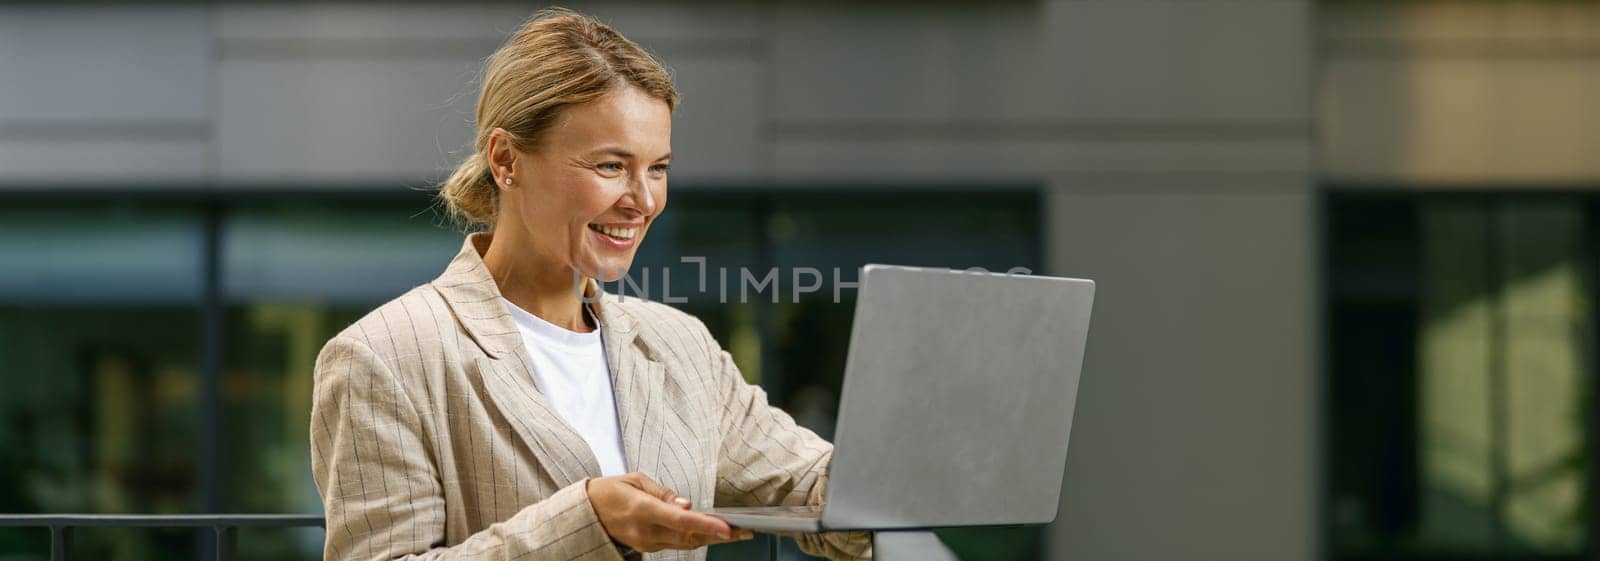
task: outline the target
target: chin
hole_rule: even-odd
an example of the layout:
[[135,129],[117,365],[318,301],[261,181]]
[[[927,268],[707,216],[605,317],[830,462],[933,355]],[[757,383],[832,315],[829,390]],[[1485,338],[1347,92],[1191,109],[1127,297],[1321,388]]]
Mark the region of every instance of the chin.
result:
[[601,263],[592,270],[586,272],[586,275],[600,282],[605,283],[615,282],[620,280],[628,273],[631,268],[631,261],[617,263]]

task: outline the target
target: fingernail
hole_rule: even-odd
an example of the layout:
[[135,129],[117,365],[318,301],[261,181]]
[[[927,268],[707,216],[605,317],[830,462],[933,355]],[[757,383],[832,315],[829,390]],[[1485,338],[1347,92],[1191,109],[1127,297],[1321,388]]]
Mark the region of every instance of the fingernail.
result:
[[675,502],[681,505],[686,506],[691,505],[691,501],[686,498],[680,497],[675,499]]
[[718,532],[717,536],[720,540],[721,539],[725,540],[730,539],[730,535],[726,532]]

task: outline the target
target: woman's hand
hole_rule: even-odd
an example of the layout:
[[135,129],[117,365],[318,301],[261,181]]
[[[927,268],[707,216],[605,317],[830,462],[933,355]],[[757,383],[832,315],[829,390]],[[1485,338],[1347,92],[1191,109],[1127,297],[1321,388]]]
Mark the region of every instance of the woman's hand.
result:
[[734,529],[721,519],[690,511],[690,502],[641,473],[591,479],[587,484],[587,492],[592,506],[605,530],[612,539],[641,552],[651,552],[667,549],[688,550],[715,544],[748,539],[754,535],[751,531]]

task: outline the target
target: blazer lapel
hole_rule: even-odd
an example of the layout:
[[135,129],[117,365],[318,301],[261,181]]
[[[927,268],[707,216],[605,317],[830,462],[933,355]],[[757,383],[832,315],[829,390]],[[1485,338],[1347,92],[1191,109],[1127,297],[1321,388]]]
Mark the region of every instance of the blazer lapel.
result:
[[477,233],[468,236],[462,249],[440,277],[431,283],[447,302],[469,336],[484,350],[486,357],[477,359],[476,366],[490,401],[529,447],[559,488],[589,477],[599,477],[601,473],[598,463],[587,443],[554,409],[536,385],[531,359],[522,343],[521,335],[501,300],[497,286],[481,259],[481,250],[476,244],[488,245],[487,234]]
[[611,371],[619,425],[625,457],[631,470],[652,473],[659,462],[656,449],[642,444],[651,441],[649,434],[655,426],[652,416],[660,413],[660,390],[665,374],[664,365],[647,357],[636,347],[631,344],[621,348],[617,345],[609,345],[607,349],[608,365]]
[[588,477],[598,477],[602,475],[598,462],[588,444],[553,408],[534,383],[526,352],[519,352],[515,359],[497,360],[486,358],[477,359],[480,372],[490,399],[501,413],[511,424],[513,429],[529,446],[560,488]]
[[624,453],[630,470],[644,473],[692,500],[688,486],[696,482],[692,474],[684,473],[683,461],[665,461],[662,457],[664,448],[668,456],[677,457],[687,452],[672,452],[670,447],[684,445],[680,438],[669,442],[667,417],[672,414],[664,402],[665,366],[657,360],[649,338],[640,336],[647,328],[635,320],[620,306],[604,305],[603,300],[620,296],[602,293],[595,303],[600,316],[609,367],[611,371]]

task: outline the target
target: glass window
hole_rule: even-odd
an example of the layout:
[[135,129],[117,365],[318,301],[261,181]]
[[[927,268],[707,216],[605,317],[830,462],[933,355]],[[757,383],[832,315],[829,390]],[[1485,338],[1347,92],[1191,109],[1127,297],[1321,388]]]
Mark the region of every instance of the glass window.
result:
[[203,237],[199,215],[190,211],[126,204],[102,205],[16,205],[0,210],[0,298],[7,302],[80,306],[95,304],[173,304],[192,305],[198,301],[202,282],[201,263]]
[[[463,236],[443,226],[443,220],[424,203],[340,201],[279,204],[237,205],[228,212],[221,234],[222,276],[226,302],[223,387],[223,506],[226,511],[276,513],[320,512],[322,505],[310,472],[308,432],[315,357],[325,342],[375,307],[439,275],[461,245]],[[241,533],[240,559],[320,559],[323,536],[321,528],[251,529]]]
[[1330,326],[1330,518],[1334,553],[1341,558],[1430,556],[1491,557],[1534,555],[1577,559],[1588,546],[1589,465],[1585,443],[1592,435],[1592,347],[1589,213],[1581,200],[1552,197],[1351,197],[1334,199],[1329,208]]
[[316,302],[374,307],[436,277],[459,249],[464,235],[454,232],[426,203],[338,201],[321,203],[261,204],[236,207],[229,213],[222,233],[223,285],[230,303],[270,301]]
[[[197,440],[200,264],[203,228],[199,214],[182,209],[123,204],[13,205],[0,209],[0,381],[8,389],[0,394],[0,507],[7,512],[188,513],[199,507]],[[101,559],[158,558],[195,551],[195,533],[188,531],[84,531],[76,539],[78,556]],[[0,529],[0,548],[46,555],[43,529]]]

